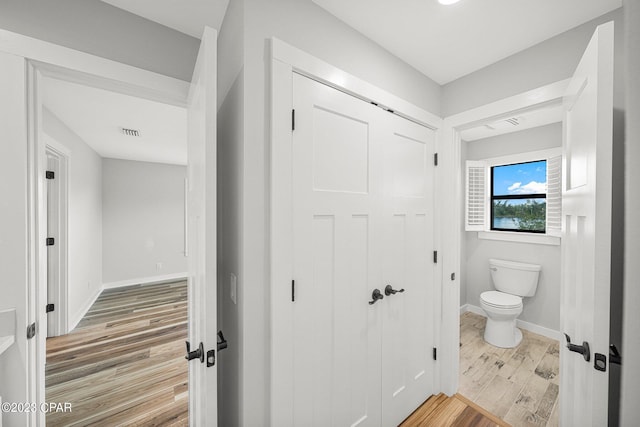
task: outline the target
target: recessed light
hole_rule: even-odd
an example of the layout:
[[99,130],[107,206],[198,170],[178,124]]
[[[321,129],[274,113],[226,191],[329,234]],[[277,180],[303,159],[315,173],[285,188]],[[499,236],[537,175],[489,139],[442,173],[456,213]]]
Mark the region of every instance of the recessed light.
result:
[[460,0],[438,0],[440,4],[445,5],[451,5],[458,2]]

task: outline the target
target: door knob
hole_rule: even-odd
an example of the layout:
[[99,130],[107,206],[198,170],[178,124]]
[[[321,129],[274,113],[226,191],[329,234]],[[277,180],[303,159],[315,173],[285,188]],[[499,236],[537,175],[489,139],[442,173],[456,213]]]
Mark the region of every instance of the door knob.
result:
[[375,289],[372,293],[372,301],[369,301],[369,305],[373,305],[374,304],[379,300],[383,299],[384,297],[379,289]]
[[186,347],[187,353],[185,357],[185,359],[189,361],[195,359],[200,359],[200,363],[204,363],[205,355],[203,344],[202,342],[200,343],[198,348],[194,351],[190,351],[190,345],[189,341],[186,341]]
[[567,347],[569,351],[576,352],[582,354],[585,360],[585,361],[589,362],[590,360],[590,348],[588,342],[584,341],[583,340],[583,345],[580,345],[572,344],[569,336],[565,333],[564,335],[565,335],[567,342]]
[[387,296],[396,294],[397,293],[401,293],[405,292],[405,289],[395,290],[392,287],[392,285],[387,285],[384,292]]

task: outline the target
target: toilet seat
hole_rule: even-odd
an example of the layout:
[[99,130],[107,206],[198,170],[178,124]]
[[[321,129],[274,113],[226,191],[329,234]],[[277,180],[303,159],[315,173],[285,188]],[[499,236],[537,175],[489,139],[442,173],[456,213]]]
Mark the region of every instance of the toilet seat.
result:
[[522,306],[522,298],[518,296],[505,293],[497,291],[486,291],[481,294],[481,301],[485,303],[486,305],[500,309],[506,309],[517,308]]

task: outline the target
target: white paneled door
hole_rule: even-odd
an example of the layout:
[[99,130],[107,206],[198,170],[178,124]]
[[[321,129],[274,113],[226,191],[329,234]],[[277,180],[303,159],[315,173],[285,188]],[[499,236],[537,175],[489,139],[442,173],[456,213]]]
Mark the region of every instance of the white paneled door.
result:
[[[433,167],[429,161],[433,155],[433,131],[390,114],[375,106],[300,75],[294,75],[295,129],[293,133],[293,275],[295,282],[292,287],[293,325],[293,425],[334,426],[376,426],[397,424],[431,395],[433,379],[431,351],[433,345],[432,314],[433,262],[429,255],[433,249],[432,183]],[[384,295],[387,284],[399,292]],[[373,295],[376,290],[382,299]]]
[[217,423],[217,365],[215,361],[217,350],[216,223],[216,60],[217,33],[213,29],[205,27],[190,89],[188,111],[187,224],[187,238],[186,251],[188,255],[189,342],[191,354],[189,364],[189,425],[215,427]]
[[612,165],[613,22],[597,28],[570,82],[564,101],[565,116],[564,124],[563,211],[561,316],[562,330],[570,337],[573,351],[564,345],[561,352],[560,393],[561,425],[600,426],[607,425],[610,287]]
[[433,338],[434,265],[434,200],[433,175],[434,132],[420,125],[387,113],[384,117],[383,149],[382,236],[382,259],[385,300],[382,305],[383,315],[382,329],[383,355],[382,391],[383,397],[383,426],[396,426],[426,399],[433,391]]

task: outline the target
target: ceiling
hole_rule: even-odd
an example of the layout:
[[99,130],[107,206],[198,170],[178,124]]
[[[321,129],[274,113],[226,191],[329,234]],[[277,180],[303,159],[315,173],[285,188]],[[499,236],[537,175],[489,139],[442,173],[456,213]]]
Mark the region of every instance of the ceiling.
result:
[[205,25],[220,30],[229,0],[188,0],[184,1],[172,0],[101,0],[104,2],[127,11],[194,37],[200,39]]
[[[44,78],[42,88],[43,105],[47,108],[102,157],[161,163],[187,165],[187,114],[186,109],[179,107],[50,78]],[[141,132],[139,137],[125,136],[121,128],[137,129]]]
[[438,83],[442,85],[468,74],[622,6],[622,0],[464,0],[453,5],[443,6],[436,0],[312,0],[317,4]]
[[[475,71],[622,6],[622,0],[462,0],[453,5],[443,6],[435,0],[298,0],[296,1],[312,1],[435,81],[442,85]],[[204,24],[220,30],[229,0],[101,0],[107,3],[200,39]]]

